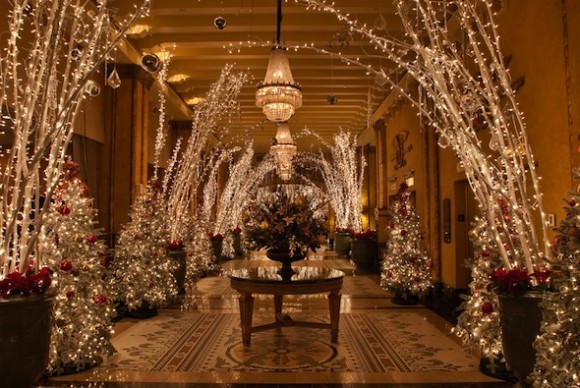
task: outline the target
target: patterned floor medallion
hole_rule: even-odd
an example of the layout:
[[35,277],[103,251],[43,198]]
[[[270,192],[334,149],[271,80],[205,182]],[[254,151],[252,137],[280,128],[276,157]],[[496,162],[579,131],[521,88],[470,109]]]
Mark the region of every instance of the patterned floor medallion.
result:
[[[114,338],[112,342],[118,351],[103,368],[157,371],[234,372],[408,372],[442,370],[467,370],[476,368],[472,361],[457,344],[414,312],[389,312],[354,313],[341,314],[339,344],[331,344],[328,330],[292,327],[253,333],[251,346],[244,346],[241,342],[241,334],[238,315],[221,313],[170,312],[139,323]],[[270,322],[272,317],[264,313],[256,313],[254,325]],[[293,318],[326,321],[327,317],[313,317],[303,312]]]

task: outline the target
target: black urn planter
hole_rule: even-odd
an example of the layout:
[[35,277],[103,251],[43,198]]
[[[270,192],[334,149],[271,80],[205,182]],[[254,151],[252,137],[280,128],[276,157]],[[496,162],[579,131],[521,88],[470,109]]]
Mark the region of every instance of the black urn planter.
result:
[[217,264],[223,261],[222,255],[223,245],[223,239],[218,239],[212,238],[210,239],[211,243],[212,254],[215,258]]
[[2,386],[11,387],[32,387],[41,376],[48,363],[52,324],[52,315],[53,299],[49,297],[29,296],[4,300],[0,298],[0,380]]
[[236,257],[240,257],[244,256],[244,252],[242,248],[241,239],[241,235],[238,233],[234,233],[233,236],[233,242],[234,254]]
[[334,239],[334,249],[337,254],[344,257],[348,256],[351,249],[351,235],[347,232],[336,232]]
[[364,271],[372,271],[376,260],[377,252],[377,243],[375,240],[367,239],[352,239],[351,244],[351,257],[352,261],[356,264],[357,268]]
[[187,254],[185,250],[181,249],[182,250],[178,250],[170,251],[169,254],[170,258],[175,261],[177,267],[174,272],[174,276],[176,281],[176,285],[179,295],[185,294],[185,281],[187,266],[187,262],[186,260]]
[[291,266],[291,263],[297,261],[304,259],[304,256],[300,254],[291,255],[289,250],[279,250],[271,248],[266,251],[266,255],[269,259],[283,263],[282,266],[278,272],[278,273],[282,278],[284,280],[290,280],[295,273]]
[[527,379],[533,370],[535,365],[536,353],[532,343],[539,334],[542,318],[542,311],[540,305],[542,298],[542,293],[537,293],[529,292],[522,296],[515,296],[499,295],[500,324],[502,332],[502,346],[507,366],[509,367],[517,378],[521,387],[532,387],[532,384]]

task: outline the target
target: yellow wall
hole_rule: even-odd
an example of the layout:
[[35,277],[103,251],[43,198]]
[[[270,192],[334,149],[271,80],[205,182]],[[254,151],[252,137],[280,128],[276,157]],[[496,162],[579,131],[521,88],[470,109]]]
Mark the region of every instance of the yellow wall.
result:
[[[502,53],[513,56],[509,67],[512,78],[525,77],[525,83],[517,92],[516,96],[526,120],[530,144],[538,166],[537,172],[542,178],[542,190],[544,194],[544,206],[546,213],[555,213],[557,222],[565,216],[562,198],[572,186],[571,169],[574,155],[569,137],[578,135],[578,124],[573,132],[568,125],[568,103],[565,71],[562,4],[562,0],[510,0],[504,2],[503,8],[498,18],[502,40]],[[577,24],[580,19],[576,18],[571,24]],[[579,109],[576,97],[575,110]],[[574,53],[577,59],[579,50]],[[566,1],[571,4],[578,1]]]

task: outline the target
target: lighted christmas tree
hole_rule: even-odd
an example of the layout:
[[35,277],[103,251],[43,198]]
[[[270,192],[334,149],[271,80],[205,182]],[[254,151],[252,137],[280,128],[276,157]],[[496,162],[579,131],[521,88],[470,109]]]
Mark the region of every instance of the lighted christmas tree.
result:
[[124,303],[130,311],[145,308],[157,308],[166,304],[178,294],[174,274],[176,263],[168,256],[169,232],[165,220],[166,208],[160,194],[161,186],[156,180],[148,184],[144,193],[138,197],[132,206],[130,214],[130,221],[122,230],[115,252],[115,256],[111,266],[111,287],[115,291],[116,299]]
[[43,252],[53,273],[53,286],[56,293],[53,309],[53,322],[49,362],[46,374],[53,375],[76,372],[100,364],[104,357],[111,354],[113,349],[109,341],[112,331],[111,319],[114,313],[104,279],[107,272],[106,265],[106,248],[102,241],[98,240],[93,224],[96,213],[94,209],[85,184],[78,178],[79,172],[77,163],[68,161],[63,168],[63,177],[55,193],[42,230]]
[[552,281],[556,292],[545,293],[543,305],[543,313],[542,334],[535,340],[536,358],[535,370],[533,374],[534,386],[549,387],[580,387],[580,214],[580,194],[576,192],[570,194],[566,208],[567,215],[556,229],[558,233],[554,247],[556,260],[553,270]]
[[497,292],[491,283],[491,275],[494,270],[501,266],[501,260],[495,248],[496,243],[491,236],[486,217],[476,217],[469,235],[474,248],[474,258],[468,262],[471,273],[471,281],[469,285],[470,295],[462,296],[464,301],[460,307],[462,312],[458,318],[458,322],[453,331],[462,339],[464,347],[473,351],[480,351],[482,358],[488,359],[490,364],[490,370],[495,373],[496,366],[504,362],[502,353],[501,332],[499,316],[499,301]]
[[406,184],[402,183],[389,212],[389,222],[387,236],[387,248],[382,265],[381,280],[381,286],[395,292],[396,297],[400,297],[404,300],[410,295],[418,295],[429,289],[432,285],[431,274],[432,262],[429,254],[424,247],[424,238],[419,218],[411,201],[411,194]]

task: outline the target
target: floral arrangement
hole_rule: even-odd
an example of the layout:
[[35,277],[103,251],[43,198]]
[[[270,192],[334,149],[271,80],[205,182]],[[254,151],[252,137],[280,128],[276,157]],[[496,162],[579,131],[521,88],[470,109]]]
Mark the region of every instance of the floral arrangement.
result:
[[218,241],[223,241],[224,237],[223,235],[219,233],[215,234],[210,232],[209,234],[208,232],[208,236],[211,240]]
[[271,202],[261,203],[252,209],[249,215],[252,219],[247,223],[248,240],[255,249],[265,248],[288,251],[293,255],[306,255],[309,249],[313,251],[321,246],[324,241],[324,236],[327,231],[325,219],[315,217],[316,209],[312,209],[302,197],[296,197],[292,202],[286,195],[278,195]]
[[182,240],[175,240],[177,241],[172,241],[172,242],[168,244],[167,249],[169,251],[180,251],[184,249],[184,244]]
[[377,236],[377,234],[376,230],[367,229],[366,231],[356,232],[351,232],[351,237],[357,240],[376,240]]
[[335,229],[335,233],[338,233],[351,235],[353,234],[353,230],[349,228],[336,227]]
[[29,265],[28,269],[23,273],[16,271],[7,274],[5,278],[0,281],[0,295],[6,299],[17,296],[26,296],[34,294],[43,296],[51,284],[51,272],[48,267],[44,267],[38,271],[35,271],[32,265]]
[[497,268],[491,275],[492,284],[500,294],[509,295],[522,295],[528,291],[534,290],[537,291],[542,291],[547,289],[550,287],[551,279],[551,271],[548,269],[537,269],[531,274],[524,270],[517,268],[507,270],[504,268]]

